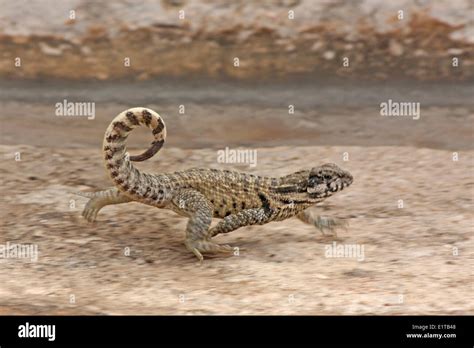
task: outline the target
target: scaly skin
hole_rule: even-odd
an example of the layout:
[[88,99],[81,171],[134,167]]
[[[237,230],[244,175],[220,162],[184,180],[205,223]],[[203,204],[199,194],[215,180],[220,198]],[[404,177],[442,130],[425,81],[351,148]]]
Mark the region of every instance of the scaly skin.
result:
[[[308,209],[351,184],[353,180],[351,174],[334,164],[326,164],[307,170],[302,170],[279,178],[259,176],[235,171],[197,168],[172,173],[152,174],[141,172],[133,166],[132,161],[142,161],[151,157],[159,151],[166,139],[166,127],[160,116],[154,111],[144,108],[132,108],[121,113],[112,121],[105,133],[103,147],[106,170],[116,187],[94,193],[80,193],[90,198],[82,215],[89,221],[94,221],[100,209],[106,205],[123,203],[134,201],[160,208],[170,209],[181,215],[189,218],[186,230],[185,246],[202,261],[202,253],[228,253],[232,251],[231,246],[215,244],[211,238],[221,233],[228,233],[240,227],[257,224],[261,225],[273,221],[280,221],[294,216],[307,223],[312,224],[321,230],[332,230],[343,223],[333,219],[313,215]],[[149,126],[154,137],[151,147],[141,155],[131,157],[126,151],[125,142],[130,132],[140,125]],[[222,219],[215,227],[210,228],[212,218]]]

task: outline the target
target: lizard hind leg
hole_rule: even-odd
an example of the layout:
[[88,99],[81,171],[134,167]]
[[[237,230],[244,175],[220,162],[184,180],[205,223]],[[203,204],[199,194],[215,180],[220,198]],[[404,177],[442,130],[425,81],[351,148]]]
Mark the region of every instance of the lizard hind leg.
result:
[[191,189],[184,189],[179,191],[173,200],[174,208],[184,215],[189,216],[189,220],[186,229],[185,246],[190,251],[202,262],[203,260],[203,254],[228,254],[233,251],[232,247],[215,243],[210,240],[209,228],[212,220],[213,211],[213,207],[206,197],[199,192]]

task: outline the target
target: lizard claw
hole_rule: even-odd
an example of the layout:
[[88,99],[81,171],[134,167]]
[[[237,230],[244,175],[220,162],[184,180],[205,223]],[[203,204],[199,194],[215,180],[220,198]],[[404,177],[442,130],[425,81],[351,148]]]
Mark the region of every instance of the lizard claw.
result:
[[198,249],[194,248],[191,250],[198,259],[199,261],[199,265],[202,265],[204,257],[202,255]]
[[82,216],[89,222],[94,222],[100,209],[102,208],[102,206],[98,206],[97,202],[97,198],[91,198],[86,204],[82,213]]

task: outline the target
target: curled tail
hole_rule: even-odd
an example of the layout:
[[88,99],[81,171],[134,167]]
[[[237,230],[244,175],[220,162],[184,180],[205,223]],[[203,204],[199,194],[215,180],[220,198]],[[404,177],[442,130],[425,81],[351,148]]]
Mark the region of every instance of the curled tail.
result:
[[[134,200],[153,205],[159,204],[164,198],[164,193],[156,178],[148,174],[141,172],[132,165],[131,161],[143,161],[152,157],[160,150],[164,143],[166,136],[166,129],[165,124],[161,118],[157,113],[150,109],[139,107],[129,109],[119,114],[110,124],[105,133],[103,144],[103,150],[106,169],[110,177],[120,191]],[[135,128],[142,125],[151,129],[154,139],[150,148],[143,153],[137,156],[130,156],[126,151],[126,140],[130,132]]]

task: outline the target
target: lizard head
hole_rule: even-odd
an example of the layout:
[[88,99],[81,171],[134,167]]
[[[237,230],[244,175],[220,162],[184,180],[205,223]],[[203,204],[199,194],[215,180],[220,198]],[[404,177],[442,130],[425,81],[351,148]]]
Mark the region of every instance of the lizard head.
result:
[[350,185],[353,181],[352,175],[348,172],[342,169],[335,164],[331,163],[328,163],[311,169],[308,180],[307,191],[311,198],[324,198],[328,197]]

